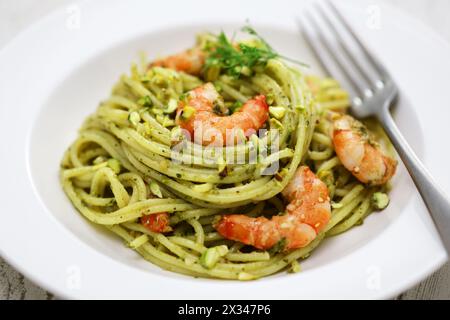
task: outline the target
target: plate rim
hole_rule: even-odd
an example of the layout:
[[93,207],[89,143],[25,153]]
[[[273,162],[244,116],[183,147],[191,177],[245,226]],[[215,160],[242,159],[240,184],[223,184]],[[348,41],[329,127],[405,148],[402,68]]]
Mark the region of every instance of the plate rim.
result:
[[[66,8],[60,8],[45,16],[40,20],[30,26],[25,30],[20,33],[12,40],[0,49],[0,57],[4,56],[15,44],[19,43],[50,22],[57,17],[62,15]],[[15,254],[9,254],[3,250],[3,246],[0,246],[0,253],[5,260],[15,268],[34,282],[46,288],[51,288],[52,292],[57,294],[62,297],[71,298],[77,297],[77,295],[71,295],[52,284],[50,285],[49,281],[44,281],[21,265],[15,263],[16,261],[13,256]],[[389,10],[396,11],[396,14],[408,19],[430,36],[446,45],[450,50],[450,44],[428,26],[416,19],[409,16],[391,5],[383,4],[383,6],[389,7]],[[444,264],[446,260],[444,256],[438,257],[434,263],[434,265],[427,270],[416,276],[414,283],[423,279]],[[401,288],[397,287],[397,291],[384,295],[379,295],[380,298],[387,298],[402,291],[412,283],[405,284]],[[87,3],[89,1],[79,1],[74,3],[83,6],[83,3]],[[100,2],[95,5],[100,6]],[[29,176],[29,172],[27,172],[27,177]],[[27,170],[29,169],[27,164]]]

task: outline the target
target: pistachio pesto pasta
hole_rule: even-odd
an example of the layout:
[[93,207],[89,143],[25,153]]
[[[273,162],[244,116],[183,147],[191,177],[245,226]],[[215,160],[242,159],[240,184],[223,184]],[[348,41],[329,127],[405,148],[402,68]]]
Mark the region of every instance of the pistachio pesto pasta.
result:
[[[224,35],[199,35],[196,47],[188,52],[203,55],[200,62],[170,59],[132,66],[129,73],[121,76],[110,94],[84,122],[76,139],[64,154],[60,175],[63,189],[77,210],[91,222],[103,226],[116,234],[145,259],[164,269],[190,276],[242,280],[253,280],[285,270],[300,272],[299,260],[306,258],[326,237],[340,234],[361,223],[373,210],[387,207],[386,183],[376,184],[361,182],[356,169],[350,171],[337,153],[333,139],[333,113],[344,113],[349,105],[348,95],[334,79],[304,75],[297,66],[279,55],[262,39],[250,32],[253,37],[232,45]],[[240,214],[252,218],[264,217],[268,219],[286,214],[286,202],[281,193],[292,180],[300,166],[307,166],[326,186],[331,207],[331,216],[328,222],[307,245],[289,250],[284,247],[282,240],[272,247],[262,249],[225,236],[216,229],[217,220],[226,215]],[[248,105],[249,101],[258,102],[260,96],[267,105],[267,117],[261,120],[262,125],[251,133],[238,130],[231,143],[210,146],[199,143],[184,130],[186,122],[202,113],[192,101],[195,91],[208,85],[218,95],[220,103],[215,103],[207,117],[224,118],[239,114],[243,120],[245,106],[251,113],[257,105]]]

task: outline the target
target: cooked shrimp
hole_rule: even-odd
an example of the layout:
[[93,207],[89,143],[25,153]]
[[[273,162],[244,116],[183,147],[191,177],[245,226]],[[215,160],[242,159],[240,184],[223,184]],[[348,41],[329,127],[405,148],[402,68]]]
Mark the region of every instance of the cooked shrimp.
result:
[[360,181],[372,185],[380,185],[386,183],[394,174],[396,170],[397,161],[383,153],[378,144],[372,140],[366,127],[360,122],[348,115],[333,114],[333,127],[332,138],[336,153],[343,166],[350,171]]
[[[239,137],[240,130],[246,138],[256,132],[265,123],[269,116],[267,103],[264,95],[257,96],[247,101],[239,111],[227,116],[219,115],[218,113],[225,114],[223,101],[213,85],[209,82],[189,92],[185,102],[180,103],[177,113],[177,124],[182,128],[188,131],[195,142],[205,145],[213,144],[218,145],[231,145],[240,142]],[[188,110],[190,114],[186,116]]]
[[163,67],[185,72],[189,74],[196,75],[200,74],[201,71],[205,62],[206,57],[204,52],[198,47],[194,47],[180,53],[162,58],[157,60],[150,64],[150,67],[157,66]]
[[169,225],[169,216],[167,212],[161,212],[163,213],[158,213],[147,215],[142,216],[140,219],[141,224],[148,229],[153,232],[160,233],[168,232],[172,231],[172,229]]
[[326,225],[331,217],[330,199],[328,195],[328,188],[306,165],[298,168],[293,179],[283,191],[282,193],[284,197],[289,203],[286,208],[286,214],[282,215],[274,216],[270,219],[263,217],[254,218],[243,215],[224,215],[214,226],[219,233],[225,238],[241,242],[248,245],[251,245],[259,249],[270,249],[281,240],[285,241],[284,250],[294,249],[304,247],[309,244]]

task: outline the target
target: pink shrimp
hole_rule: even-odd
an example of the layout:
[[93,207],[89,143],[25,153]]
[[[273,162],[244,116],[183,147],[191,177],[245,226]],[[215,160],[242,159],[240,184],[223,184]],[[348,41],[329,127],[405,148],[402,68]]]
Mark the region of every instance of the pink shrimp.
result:
[[[269,116],[268,107],[265,96],[261,95],[255,97],[247,101],[240,110],[228,116],[221,116],[216,113],[224,108],[222,99],[214,87],[211,83],[207,83],[189,92],[185,102],[181,102],[178,108],[177,115],[177,124],[182,128],[188,131],[195,141],[204,145],[232,145],[239,142],[239,138],[238,131],[240,131],[247,137],[256,132],[267,120]],[[193,113],[186,119],[183,114],[188,106]]]
[[248,245],[251,245],[259,249],[270,249],[281,240],[285,240],[284,250],[289,250],[307,246],[327,224],[331,216],[330,200],[327,187],[307,166],[302,166],[297,169],[294,177],[283,191],[282,194],[289,203],[286,208],[286,214],[282,215],[274,216],[270,219],[263,217],[254,218],[243,215],[224,215],[214,226],[217,231],[225,238],[241,242]]
[[386,183],[395,173],[397,164],[396,160],[384,154],[377,143],[372,140],[366,127],[360,122],[348,115],[333,114],[333,127],[332,138],[336,153],[343,166],[350,171],[360,181],[372,185],[380,185]]
[[157,60],[150,64],[150,67],[156,66],[168,68],[178,71],[182,71],[194,75],[199,75],[202,69],[205,62],[206,56],[204,52],[198,47],[192,48],[177,54],[168,56]]

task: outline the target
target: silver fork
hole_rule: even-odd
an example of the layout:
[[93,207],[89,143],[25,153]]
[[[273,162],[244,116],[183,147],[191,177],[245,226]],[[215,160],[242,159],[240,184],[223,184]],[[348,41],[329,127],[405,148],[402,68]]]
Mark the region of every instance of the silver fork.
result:
[[448,255],[450,255],[450,201],[415,154],[397,127],[390,113],[390,108],[394,103],[398,95],[398,89],[385,68],[367,50],[338,10],[329,0],[318,2],[298,20],[301,30],[307,41],[327,71],[347,87],[351,97],[351,112],[357,117],[375,116],[380,122],[410,174],[428,209],[437,228]]

